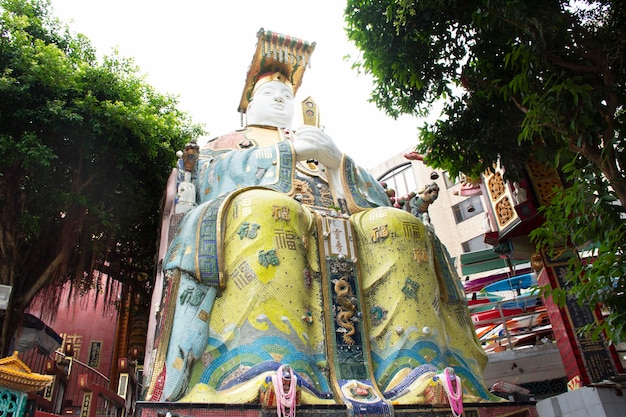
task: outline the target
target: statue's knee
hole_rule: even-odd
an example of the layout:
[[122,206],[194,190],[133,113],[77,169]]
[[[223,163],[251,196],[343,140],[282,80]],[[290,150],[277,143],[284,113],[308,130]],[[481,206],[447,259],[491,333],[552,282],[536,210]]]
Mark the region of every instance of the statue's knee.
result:
[[287,195],[275,191],[262,189],[251,189],[240,193],[231,200],[226,217],[227,222],[246,222],[258,224],[259,226],[263,225],[273,227],[277,223],[287,227],[302,223],[308,228],[311,221],[310,214],[298,201]]
[[292,198],[284,194],[275,191],[262,189],[251,189],[240,193],[233,197],[230,203],[230,212],[234,211],[238,215],[249,216],[269,214],[276,219],[280,219],[282,216],[286,216],[288,212],[300,209],[299,203]]
[[401,237],[423,239],[428,235],[427,231],[423,223],[417,218],[406,211],[388,207],[379,207],[354,215],[352,218],[353,223],[360,233],[365,234],[373,234],[379,237]]

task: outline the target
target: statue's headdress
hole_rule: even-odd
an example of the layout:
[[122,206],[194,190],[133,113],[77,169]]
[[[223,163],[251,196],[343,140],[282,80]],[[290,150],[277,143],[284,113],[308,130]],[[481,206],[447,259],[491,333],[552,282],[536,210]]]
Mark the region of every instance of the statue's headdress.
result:
[[286,35],[260,29],[257,35],[258,40],[252,62],[248,71],[243,92],[238,109],[239,113],[245,113],[251,98],[258,87],[268,82],[277,80],[291,86],[295,95],[302,82],[302,78],[306,67],[310,65],[310,57],[315,48],[315,42],[311,43]]

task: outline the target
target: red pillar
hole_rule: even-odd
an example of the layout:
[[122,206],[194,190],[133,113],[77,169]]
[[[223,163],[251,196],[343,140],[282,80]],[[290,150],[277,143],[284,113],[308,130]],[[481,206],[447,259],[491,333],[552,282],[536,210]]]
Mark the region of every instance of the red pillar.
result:
[[[565,305],[558,307],[550,297],[543,300],[552,326],[553,332],[566,372],[568,381],[578,377],[583,385],[602,381],[614,376],[621,371],[621,364],[615,360],[615,356],[605,339],[604,335],[600,335],[597,340],[593,340],[590,336],[578,335],[577,331],[584,325],[598,321],[593,306],[585,305],[579,305],[576,298],[568,293]],[[567,289],[568,285],[565,280],[568,269],[568,259],[564,257],[556,259],[542,253],[544,267],[538,277],[538,283],[541,287],[549,284],[552,288],[562,288]]]

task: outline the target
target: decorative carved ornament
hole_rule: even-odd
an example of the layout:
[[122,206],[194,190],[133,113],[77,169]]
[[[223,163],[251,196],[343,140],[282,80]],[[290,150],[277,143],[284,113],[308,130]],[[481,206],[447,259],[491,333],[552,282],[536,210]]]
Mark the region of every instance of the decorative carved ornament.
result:
[[497,220],[500,227],[504,226],[516,216],[513,206],[510,201],[506,196],[496,203],[495,207],[495,211]]
[[490,195],[492,201],[494,202],[498,200],[505,192],[505,185],[500,172],[495,172],[495,174],[490,178],[488,182]]

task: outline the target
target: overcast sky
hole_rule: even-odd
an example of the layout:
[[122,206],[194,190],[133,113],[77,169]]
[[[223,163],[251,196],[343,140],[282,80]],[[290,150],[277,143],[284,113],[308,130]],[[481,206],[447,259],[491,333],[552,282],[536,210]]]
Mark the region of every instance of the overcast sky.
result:
[[367,101],[371,91],[371,79],[351,69],[351,60],[345,61],[344,56],[357,57],[356,48],[347,40],[343,15],[344,0],[286,1],[280,2],[241,0],[180,0],[176,1],[152,0],[51,0],[55,15],[70,26],[71,31],[82,33],[90,39],[100,55],[109,54],[115,47],[124,57],[133,57],[147,79],[159,92],[177,95],[181,109],[190,113],[194,122],[204,124],[211,137],[240,128],[240,118],[237,109],[245,78],[256,44],[256,34],[260,28],[286,34],[317,44],[297,97],[301,99],[311,96],[316,99],[320,107],[321,123],[343,151],[353,157],[360,165],[369,168],[416,144],[417,128],[422,125],[422,121],[408,116],[393,120]]

